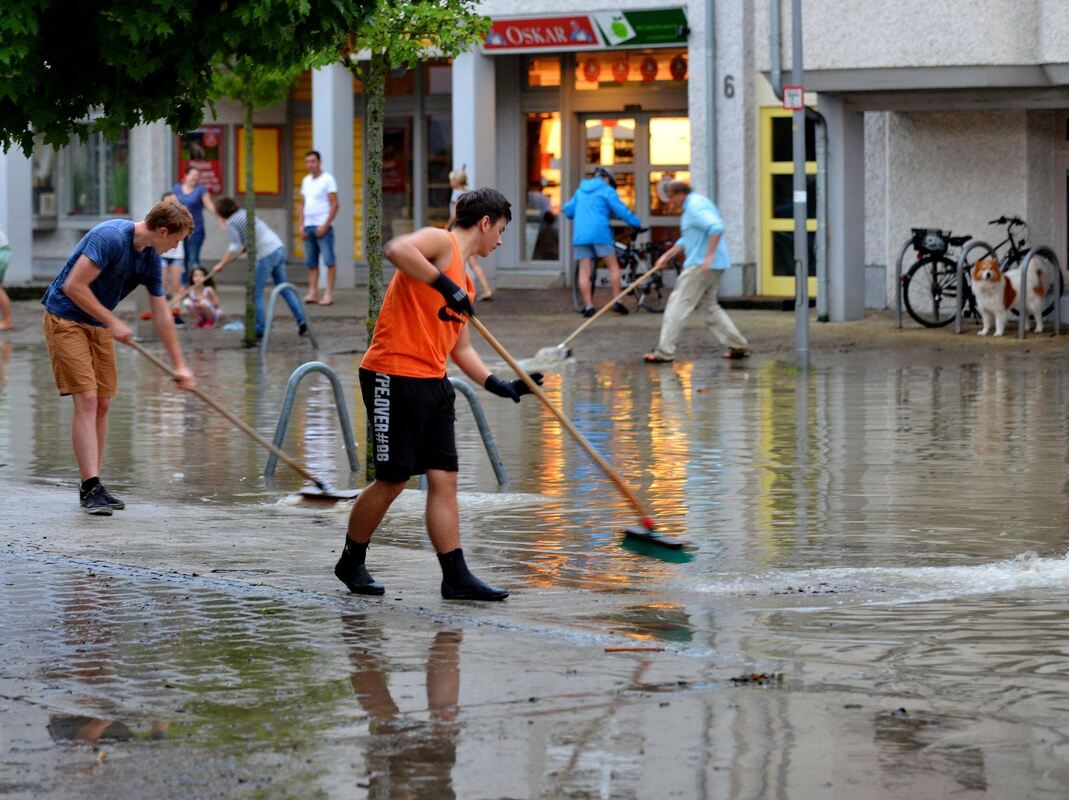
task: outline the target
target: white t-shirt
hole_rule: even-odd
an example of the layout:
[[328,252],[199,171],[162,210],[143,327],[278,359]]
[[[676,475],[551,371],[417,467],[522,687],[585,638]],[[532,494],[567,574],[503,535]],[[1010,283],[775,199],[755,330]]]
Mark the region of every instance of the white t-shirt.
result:
[[303,198],[303,226],[318,226],[326,222],[330,213],[329,193],[337,193],[337,185],[333,176],[326,172],[321,172],[318,178],[313,178],[311,174],[306,174],[302,180],[301,187],[301,194]]

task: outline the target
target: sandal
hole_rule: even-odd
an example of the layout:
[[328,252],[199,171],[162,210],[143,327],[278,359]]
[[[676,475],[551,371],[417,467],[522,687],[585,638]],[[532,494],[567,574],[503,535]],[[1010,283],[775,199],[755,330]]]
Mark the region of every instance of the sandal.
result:
[[494,297],[492,292],[491,292],[477,298],[477,301],[482,302],[489,302],[493,301]]
[[653,352],[645,354],[643,358],[645,363],[654,364],[670,363],[675,360],[672,358],[665,358]]
[[750,357],[750,351],[745,348],[730,348],[723,354],[723,358],[733,360],[744,359]]

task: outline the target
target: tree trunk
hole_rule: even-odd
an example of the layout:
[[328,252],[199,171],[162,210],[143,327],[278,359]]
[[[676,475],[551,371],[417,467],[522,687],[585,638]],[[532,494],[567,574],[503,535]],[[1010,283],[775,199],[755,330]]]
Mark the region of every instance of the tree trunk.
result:
[[246,284],[245,315],[245,329],[243,345],[248,348],[256,347],[255,314],[256,266],[257,258],[254,177],[254,147],[253,106],[247,102],[244,106],[244,124],[245,176],[246,181],[245,204],[247,228],[247,260],[248,266]]
[[[385,58],[379,54],[372,54],[364,87],[367,94],[366,169],[366,196],[367,200],[365,246],[369,270],[368,283],[367,343],[371,343],[385,292],[383,273],[382,220],[382,172],[385,84],[387,69]],[[374,480],[374,440],[370,414],[368,420],[366,456],[366,480]]]

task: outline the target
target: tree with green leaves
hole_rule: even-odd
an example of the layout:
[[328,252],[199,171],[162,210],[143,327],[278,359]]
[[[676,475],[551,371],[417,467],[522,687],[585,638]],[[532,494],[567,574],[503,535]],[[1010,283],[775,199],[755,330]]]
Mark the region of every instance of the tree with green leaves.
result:
[[[396,68],[414,69],[431,58],[452,58],[472,48],[484,38],[489,29],[490,20],[476,12],[477,0],[375,0],[365,17],[341,42],[339,48],[343,65],[363,84],[367,106],[366,133],[366,200],[365,247],[369,271],[368,283],[369,301],[366,329],[368,345],[372,340],[385,292],[383,269],[382,214],[382,168],[386,78],[389,71]],[[366,456],[366,478],[374,479],[374,449],[368,446]],[[367,442],[374,441],[369,418]]]
[[254,112],[258,109],[273,105],[282,99],[297,77],[315,61],[306,56],[305,60],[281,67],[268,67],[244,60],[221,66],[216,71],[214,84],[217,96],[227,96],[241,104],[243,111],[243,128],[245,169],[245,206],[247,217],[247,253],[248,267],[246,279],[245,320],[244,347],[256,346],[255,329],[255,292],[257,253],[254,179],[255,154],[254,149]]
[[163,120],[178,132],[198,127],[215,93],[215,69],[219,64],[252,63],[274,70],[303,60],[309,53],[336,52],[337,43],[360,24],[372,0],[106,0],[78,3],[55,0],[5,0],[0,20],[0,147],[18,144],[29,155],[36,132],[50,145],[65,146],[74,134],[86,138],[92,128],[114,138],[122,127]]

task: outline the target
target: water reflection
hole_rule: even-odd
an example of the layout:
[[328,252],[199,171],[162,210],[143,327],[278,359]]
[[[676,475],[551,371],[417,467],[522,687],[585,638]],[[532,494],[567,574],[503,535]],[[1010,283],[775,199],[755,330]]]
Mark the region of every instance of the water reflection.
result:
[[402,711],[390,690],[389,645],[377,623],[363,614],[346,614],[341,617],[343,640],[348,648],[351,668],[349,680],[360,707],[370,716],[369,737],[364,743],[369,796],[375,798],[420,798],[447,800],[456,796],[452,782],[459,731],[457,720],[460,685],[459,650],[462,639],[460,631],[439,630],[430,642],[425,665],[426,720]]

